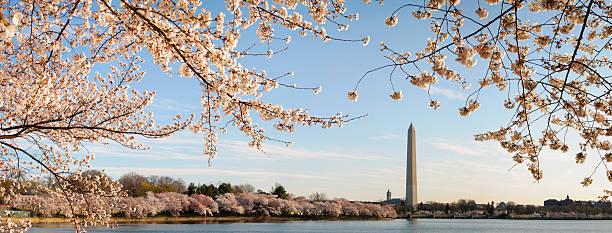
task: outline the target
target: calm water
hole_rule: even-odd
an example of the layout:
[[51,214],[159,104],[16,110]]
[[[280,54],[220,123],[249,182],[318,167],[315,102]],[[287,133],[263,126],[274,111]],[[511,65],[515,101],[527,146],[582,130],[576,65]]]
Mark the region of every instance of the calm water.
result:
[[[114,229],[99,228],[87,230],[91,232],[162,233],[229,232],[608,232],[612,232],[612,220],[596,220],[592,221],[584,220],[508,220],[486,219],[418,219],[414,220],[398,219],[396,220],[368,221],[298,221],[276,222],[246,223],[186,224],[123,224]],[[29,232],[44,233],[72,232],[68,225],[37,225]]]

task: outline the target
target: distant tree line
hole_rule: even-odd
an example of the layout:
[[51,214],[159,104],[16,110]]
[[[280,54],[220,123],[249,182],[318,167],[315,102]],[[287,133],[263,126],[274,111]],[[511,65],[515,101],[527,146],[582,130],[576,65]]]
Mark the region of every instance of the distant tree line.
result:
[[[612,208],[595,207],[582,204],[574,204],[565,206],[551,207],[539,206],[527,204],[528,205],[517,204],[512,201],[496,203],[492,202],[484,204],[478,204],[473,200],[465,199],[461,199],[451,203],[430,202],[417,204],[418,210],[432,212],[440,212],[446,214],[465,214],[474,211],[479,211],[484,215],[496,217],[503,217],[509,215],[521,215],[540,214],[545,215],[552,212],[570,213],[571,212],[592,215],[604,214],[611,215],[612,213]],[[395,206],[400,211],[407,211],[400,205]]]
[[133,172],[125,174],[118,179],[118,182],[122,185],[122,189],[130,196],[135,197],[142,197],[148,192],[156,193],[171,192],[186,194],[188,195],[199,194],[205,195],[213,198],[223,194],[229,193],[237,195],[245,193],[271,194],[283,199],[287,197],[288,193],[285,188],[285,187],[279,184],[275,184],[268,193],[260,189],[256,191],[254,186],[250,184],[233,185],[229,183],[224,182],[218,185],[210,184],[196,184],[192,182],[187,186],[185,186],[185,182],[181,179],[177,179],[167,176],[150,176],[146,177]]
[[[120,206],[115,207],[114,214],[124,216],[132,216],[134,209],[143,208],[148,205],[148,210],[142,209],[137,216],[151,216],[158,214],[176,215],[180,213],[203,215],[240,213],[240,211],[235,212],[219,210],[215,211],[214,205],[204,208],[205,204],[196,204],[202,202],[209,203],[228,200],[228,193],[237,198],[254,198],[253,194],[260,200],[267,199],[300,200],[301,205],[305,204],[305,200],[315,203],[326,203],[330,201],[337,203],[337,199],[328,200],[325,193],[314,192],[306,198],[302,197],[296,198],[287,191],[285,187],[278,183],[271,187],[268,192],[258,189],[251,184],[244,184],[234,185],[224,182],[217,185],[213,184],[199,184],[191,183],[186,186],[184,181],[167,176],[143,176],[133,172],[125,174],[115,181],[102,172],[95,170],[87,170],[82,175],[91,179],[100,180],[99,184],[103,190],[111,189],[113,182],[118,182],[128,196],[120,199],[124,206],[133,206],[123,210]],[[464,214],[476,211],[483,215],[497,217],[512,215],[548,214],[554,212],[568,213],[572,212],[589,215],[612,215],[612,208],[604,208],[587,205],[582,202],[578,202],[564,206],[557,206],[549,207],[517,204],[512,201],[498,203],[492,202],[484,204],[477,204],[474,200],[466,199],[460,199],[451,203],[430,202],[417,204],[418,210],[448,214]],[[62,198],[56,197],[59,192],[57,183],[51,176],[37,180],[25,180],[18,191],[23,201],[18,201],[20,208],[27,209],[44,216],[56,216],[68,212],[68,206],[57,202]],[[163,206],[158,201],[176,200],[177,198],[182,200],[189,199],[189,204],[184,200],[180,211],[171,205]],[[371,215],[367,211],[362,210],[363,215],[351,212],[350,216],[388,216],[389,214],[381,215],[377,214]],[[265,211],[261,210],[259,214],[278,213],[276,210],[272,211],[264,204],[260,204]],[[303,210],[294,213],[310,215],[321,211]],[[396,212],[407,212],[403,204],[394,206]],[[9,200],[0,195],[0,201],[4,204],[8,204]],[[10,184],[0,183],[0,188]],[[260,203],[269,203],[264,200]],[[18,199],[13,199],[14,204]]]
[[[231,193],[219,194],[215,199],[202,194],[194,194],[190,195],[173,192],[153,193],[149,191],[142,197],[122,197],[117,200],[107,199],[112,215],[133,218],[141,218],[155,216],[258,216],[292,216],[315,217],[338,217],[342,216],[388,218],[396,218],[396,212],[391,205],[355,202],[342,199],[338,199],[323,201],[313,201],[303,197],[294,197],[290,195],[283,199],[271,194],[244,193],[239,195],[235,195]],[[11,205],[21,210],[33,211],[37,216],[50,217],[74,217],[72,213],[79,213],[80,209],[72,210],[73,206],[64,199],[59,198],[62,194],[55,192],[50,192],[45,194],[35,195],[18,195],[11,201]]]
[[[244,184],[234,185],[224,182],[217,185],[213,184],[200,184],[190,183],[186,187],[184,179],[178,179],[168,176],[145,176],[132,172],[127,173],[123,175],[115,181],[104,173],[98,170],[87,170],[81,174],[92,179],[100,180],[99,185],[104,191],[110,191],[113,182],[121,184],[121,188],[129,197],[143,197],[149,192],[155,194],[159,193],[172,192],[189,195],[200,194],[213,198],[223,194],[230,193],[236,195],[247,193],[266,194],[275,195],[280,198],[285,199],[290,195],[284,186],[277,183],[266,192],[261,189],[257,189],[251,184]],[[55,178],[49,176],[34,180],[30,180],[23,178],[19,188],[16,194],[25,195],[34,195],[43,194],[52,191],[59,191],[59,185]],[[326,199],[324,193],[313,193],[310,197],[317,201],[322,201]],[[0,204],[6,204],[5,196],[0,193]],[[0,182],[0,189],[13,184],[5,182]],[[20,174],[13,174],[14,177]]]
[[[316,192],[308,197],[295,197],[287,191],[285,187],[277,183],[267,192],[257,188],[250,184],[233,185],[229,183],[211,184],[199,184],[191,183],[186,186],[184,181],[167,176],[143,176],[133,172],[124,174],[116,182],[102,172],[95,170],[88,170],[81,175],[100,181],[99,184],[102,189],[109,189],[116,186],[111,184],[120,183],[124,192],[128,195],[117,198],[106,198],[101,205],[107,205],[111,210],[112,215],[133,218],[138,218],[161,215],[168,216],[225,216],[236,215],[259,216],[294,216],[317,217],[338,217],[342,216],[392,218],[396,217],[396,210],[390,205],[355,202],[339,199],[328,200],[325,194]],[[3,201],[18,210],[30,210],[37,216],[50,217],[75,217],[74,213],[81,213],[85,210],[71,204],[68,200],[61,198],[63,194],[52,177],[35,180],[29,180],[23,184],[18,195],[14,198]]]
[[[228,183],[212,185],[190,183],[186,188],[183,180],[165,176],[150,176],[146,177],[132,172],[125,174],[115,181],[100,171],[90,170],[83,174],[99,180],[102,188],[113,182],[119,182],[128,196],[116,198],[105,198],[103,203],[98,204],[110,206],[112,216],[120,216],[132,218],[140,218],[159,215],[172,216],[227,216],[236,215],[259,216],[294,216],[317,217],[337,217],[344,216],[390,218],[396,218],[396,210],[390,205],[354,202],[343,199],[327,200],[324,193],[315,193],[310,195],[310,199],[303,197],[295,197],[286,190],[284,186],[276,184],[267,192],[260,189],[256,190],[254,186],[250,184],[232,185]],[[8,204],[19,210],[28,210],[34,212],[37,216],[52,217],[75,217],[74,213],[80,213],[84,211],[63,198],[61,192],[51,178],[37,181],[32,181],[24,185],[25,190],[14,198],[7,200]]]

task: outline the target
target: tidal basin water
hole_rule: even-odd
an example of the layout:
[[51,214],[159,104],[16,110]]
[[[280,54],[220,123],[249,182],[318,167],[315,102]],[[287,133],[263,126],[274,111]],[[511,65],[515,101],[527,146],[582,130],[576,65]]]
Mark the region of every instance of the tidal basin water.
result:
[[[492,219],[417,219],[413,220],[401,219],[394,220],[366,221],[300,221],[240,223],[235,222],[231,223],[217,222],[213,223],[173,224],[121,224],[115,229],[100,228],[88,229],[89,232],[162,233],[229,232],[350,232],[612,232],[612,220],[514,220]],[[36,225],[28,232],[43,233],[73,232],[68,225]]]

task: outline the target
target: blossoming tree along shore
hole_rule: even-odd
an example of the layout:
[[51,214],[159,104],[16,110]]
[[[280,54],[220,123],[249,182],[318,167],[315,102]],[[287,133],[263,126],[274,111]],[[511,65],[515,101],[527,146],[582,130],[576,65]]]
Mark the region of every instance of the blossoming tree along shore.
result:
[[[372,74],[385,69],[390,70],[389,80],[393,89],[392,99],[400,101],[402,94],[393,87],[393,78],[398,76],[409,80],[410,84],[428,91],[442,78],[467,90],[472,82],[478,82],[476,88],[467,98],[464,106],[458,109],[461,116],[466,116],[480,108],[479,98],[482,90],[492,88],[499,90],[506,98],[503,105],[514,113],[508,125],[497,130],[475,135],[477,141],[489,140],[498,141],[504,149],[511,153],[516,164],[524,163],[536,181],[542,179],[543,173],[540,168],[539,157],[545,148],[555,151],[567,152],[572,145],[580,151],[575,155],[575,163],[582,164],[588,156],[598,161],[592,173],[580,183],[584,186],[591,185],[594,172],[602,171],[606,174],[608,181],[612,182],[612,172],[606,163],[612,162],[612,145],[608,139],[612,134],[612,89],[610,69],[612,65],[609,57],[612,46],[612,3],[602,0],[477,0],[471,1],[449,0],[428,0],[421,3],[408,1],[396,9],[383,22],[390,28],[402,22],[402,18],[411,16],[421,21],[429,22],[430,28],[429,36],[423,49],[415,51],[406,51],[380,43],[380,49],[389,62],[385,65],[366,72],[348,96],[349,100],[358,100],[357,90],[362,80]],[[581,137],[575,144],[565,140],[568,133],[577,132]],[[441,104],[430,96],[429,106],[436,110]],[[479,69],[486,72],[461,72],[464,68]],[[604,200],[612,194],[610,190],[605,190]],[[451,58],[455,64],[446,63]]]
[[[344,199],[324,200],[309,200],[304,197],[294,197],[290,194],[285,198],[281,198],[274,195],[250,193],[235,194],[227,193],[217,195],[214,199],[210,196],[199,194],[188,195],[174,192],[164,192],[155,194],[149,191],[142,197],[123,197],[119,199],[119,204],[110,209],[112,214],[129,218],[138,218],[153,217],[159,214],[171,215],[175,217],[188,215],[213,216],[238,216],[242,215],[253,216],[288,216],[311,217],[336,217],[344,216],[376,218],[396,218],[396,212],[392,205],[383,205],[372,203],[351,202]],[[57,217],[70,213],[69,203],[59,197],[54,197],[57,193],[42,195],[19,195],[12,200],[14,206],[24,210],[29,210],[41,216],[48,217]]]
[[[231,127],[235,127],[251,138],[250,146],[261,149],[263,140],[267,140],[264,129],[252,121],[253,115],[265,121],[271,121],[275,130],[292,132],[296,125],[319,126],[323,128],[342,125],[347,116],[339,114],[328,117],[316,117],[301,109],[290,109],[260,100],[264,94],[280,86],[319,92],[322,88],[304,88],[282,83],[283,76],[273,78],[264,71],[243,67],[239,60],[246,56],[272,56],[274,41],[290,42],[290,35],[276,35],[275,28],[284,28],[296,31],[296,35],[305,36],[309,34],[324,41],[331,40],[353,41],[367,44],[370,37],[354,40],[338,39],[330,36],[322,25],[331,22],[331,26],[345,31],[348,27],[345,23],[357,18],[357,14],[347,14],[342,0],[291,1],[245,0],[225,0],[225,10],[218,12],[207,11],[200,0],[163,0],[159,1],[139,0],[60,0],[54,1],[24,0],[18,1],[0,0],[0,88],[0,168],[2,172],[0,193],[4,200],[9,200],[21,190],[21,182],[48,174],[59,183],[61,194],[52,197],[68,199],[70,214],[79,230],[88,225],[108,223],[113,203],[102,197],[116,197],[120,194],[117,187],[101,189],[101,183],[111,183],[105,177],[83,174],[94,156],[83,149],[83,143],[117,143],[133,149],[145,148],[135,140],[138,136],[154,138],[164,137],[186,128],[203,135],[204,155],[210,159],[216,156],[217,133]],[[178,114],[172,123],[164,126],[153,123],[152,114],[142,111],[151,102],[155,92],[139,92],[128,86],[142,79],[144,73],[140,69],[143,53],[147,53],[167,76],[178,75],[200,83],[202,111],[184,119]],[[252,47],[241,51],[237,47],[242,30],[252,27],[266,52],[252,52]],[[0,231],[23,230],[31,224],[27,221],[13,222],[8,218],[1,218]],[[306,12],[312,21],[307,20],[300,12]],[[108,70],[103,74],[94,71]]]

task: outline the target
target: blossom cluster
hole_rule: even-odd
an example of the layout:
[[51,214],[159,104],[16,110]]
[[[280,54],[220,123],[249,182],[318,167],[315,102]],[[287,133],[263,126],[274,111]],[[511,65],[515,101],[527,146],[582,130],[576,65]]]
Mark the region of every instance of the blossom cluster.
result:
[[[421,3],[413,2],[401,3],[380,26],[394,27],[400,22],[405,23],[425,21],[430,27],[430,32],[423,39],[424,45],[413,52],[413,44],[398,49],[387,46],[384,42],[380,43],[381,51],[392,62],[366,72],[348,98],[356,101],[358,86],[366,76],[384,69],[390,69],[389,79],[393,88],[393,77],[406,78],[412,86],[428,90],[438,84],[438,80],[447,80],[450,85],[459,85],[461,89],[469,90],[472,82],[478,84],[470,93],[459,111],[460,116],[467,116],[479,109],[483,90],[493,87],[503,96],[503,106],[513,114],[509,123],[500,129],[476,135],[475,140],[497,140],[517,164],[524,163],[536,181],[543,178],[539,157],[544,149],[566,153],[572,147],[576,149],[575,162],[584,165],[589,157],[598,162],[594,170],[601,169],[612,183],[612,171],[608,165],[612,132],[611,120],[612,92],[609,70],[612,65],[609,55],[612,48],[610,41],[612,34],[612,6],[608,2],[599,0],[587,1],[531,0],[514,1],[486,0],[487,5],[477,1],[428,0]],[[566,140],[566,134],[573,131],[581,137],[574,145]],[[439,102],[429,95],[429,106],[435,109],[439,108]],[[413,9],[414,20],[401,18],[408,9]],[[586,187],[593,183],[592,173],[580,183]],[[415,54],[410,57],[403,54]]]
[[[63,199],[77,206],[85,202],[91,207],[86,209],[70,209],[77,225],[106,224],[111,214],[102,197],[119,196],[119,188],[101,188],[102,180],[81,175],[91,167],[90,161],[96,157],[83,146],[93,143],[115,143],[134,149],[147,149],[136,140],[143,137],[162,138],[187,128],[203,137],[203,156],[212,159],[216,156],[218,133],[233,127],[251,138],[250,146],[261,149],[264,141],[269,139],[259,121],[270,121],[273,129],[290,132],[299,126],[318,126],[325,128],[342,125],[347,115],[338,114],[320,117],[311,116],[309,112],[298,108],[287,108],[264,101],[262,97],[268,92],[280,87],[321,92],[321,87],[306,88],[285,84],[262,69],[242,66],[241,60],[248,56],[274,56],[273,41],[291,42],[291,35],[281,35],[280,30],[305,36],[309,34],[324,41],[337,39],[325,30],[325,23],[343,30],[348,28],[347,22],[358,19],[358,14],[348,14],[343,0],[287,1],[257,0],[224,0],[225,8],[211,12],[201,0],[137,0],[55,1],[21,0],[16,1],[0,1],[0,143],[0,182],[5,185],[0,194],[7,200],[13,199],[25,180],[50,176],[64,192],[57,199]],[[176,115],[169,124],[161,125],[153,121],[153,114],[145,111],[153,101],[155,91],[138,91],[133,86],[146,76],[140,66],[149,58],[168,77],[179,76],[192,80],[194,84],[201,86],[201,110],[187,116]],[[240,39],[243,31],[253,31],[262,48],[244,49]],[[14,228],[16,223],[0,217],[0,227]],[[367,44],[370,37],[350,41]],[[249,52],[259,49],[266,52]]]
[[[395,209],[390,205],[385,205],[348,201],[344,199],[339,199],[319,201],[312,201],[302,197],[295,198],[290,195],[285,199],[279,198],[274,195],[250,193],[235,195],[231,193],[220,194],[214,199],[208,196],[200,194],[189,195],[172,192],[159,193],[155,194],[148,192],[144,197],[123,197],[114,201],[109,200],[112,215],[133,218],[141,218],[153,216],[160,214],[179,216],[187,214],[194,214],[203,216],[234,215],[265,216],[327,216],[331,217],[348,216],[388,218],[396,218]],[[19,195],[11,203],[15,208],[32,211],[38,215],[46,217],[62,216],[72,217],[73,213],[70,209],[70,203],[60,198],[58,193],[50,193],[42,195]]]

